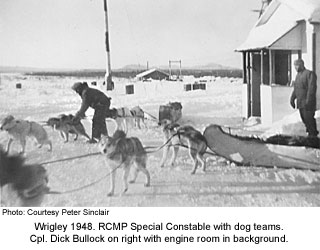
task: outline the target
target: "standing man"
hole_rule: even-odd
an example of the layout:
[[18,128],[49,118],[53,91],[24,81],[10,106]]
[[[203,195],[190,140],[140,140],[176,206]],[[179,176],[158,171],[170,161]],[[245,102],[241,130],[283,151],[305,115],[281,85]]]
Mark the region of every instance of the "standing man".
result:
[[309,70],[304,67],[304,62],[301,58],[294,61],[294,65],[297,72],[297,75],[294,84],[294,89],[291,96],[290,101],[291,106],[294,108],[296,107],[295,100],[297,100],[297,107],[299,110],[300,116],[306,128],[306,131],[310,137],[317,137],[318,134],[316,121],[314,117],[315,116],[316,104],[317,77],[315,73]]
[[107,97],[104,93],[98,90],[93,88],[89,88],[86,82],[80,83],[82,82],[76,82],[72,87],[73,90],[81,96],[82,102],[81,106],[79,110],[76,114],[74,119],[77,120],[85,117],[85,113],[89,107],[93,108],[95,110],[92,122],[92,137],[89,143],[94,143],[100,139],[101,135],[108,135],[105,119],[106,112],[110,107],[110,102],[111,98]]

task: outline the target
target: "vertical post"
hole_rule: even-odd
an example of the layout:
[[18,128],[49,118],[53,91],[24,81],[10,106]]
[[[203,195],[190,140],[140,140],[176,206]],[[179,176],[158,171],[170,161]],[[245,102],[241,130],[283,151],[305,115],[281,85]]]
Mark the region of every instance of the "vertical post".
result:
[[298,50],[298,59],[302,59],[302,51],[300,50]]
[[292,78],[292,52],[291,50],[288,54],[288,82],[287,86],[291,86]]
[[248,68],[247,73],[248,78],[247,87],[247,97],[248,101],[247,106],[248,104],[248,118],[250,117],[252,113],[251,104],[252,100],[251,99],[251,69],[250,54],[252,53],[248,52],[247,57],[247,70]]
[[316,34],[314,30],[313,29],[312,38],[312,71],[316,73],[316,48],[317,50],[316,45]]
[[244,50],[243,55],[243,83],[247,83],[247,72],[246,57],[246,53]]
[[106,68],[105,81],[107,86],[107,90],[113,90],[113,86],[111,70],[110,50],[109,39],[109,35],[108,20],[107,1],[108,0],[104,0],[104,4],[105,20],[105,36],[106,54]]
[[270,48],[269,53],[269,85],[271,86],[274,81],[274,76],[273,71],[274,73],[273,69],[274,65],[273,58],[273,52]]
[[264,52],[262,49],[260,53],[261,58],[259,59],[261,59],[260,64],[261,62],[261,68],[260,66],[261,72],[261,79],[260,84],[263,85],[264,83]]

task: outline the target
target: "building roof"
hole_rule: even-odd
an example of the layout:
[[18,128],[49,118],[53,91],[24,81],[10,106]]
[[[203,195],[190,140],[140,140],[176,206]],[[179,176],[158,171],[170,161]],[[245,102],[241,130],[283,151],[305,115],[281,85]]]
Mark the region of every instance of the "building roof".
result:
[[313,22],[320,22],[320,1],[318,0],[277,0],[284,4],[290,7],[296,11],[297,12],[302,14],[306,20],[307,20],[312,23]]
[[301,39],[297,39],[300,35],[297,34],[300,32],[299,21],[306,20],[310,22],[320,22],[320,0],[273,0],[261,17],[259,19],[250,32],[245,42],[236,49],[236,51],[257,50],[264,48],[274,48],[281,49],[288,48],[289,45],[282,41],[283,37],[287,35],[291,35],[290,43],[290,49],[297,49],[301,48]]
[[140,78],[145,77],[154,72],[160,72],[160,73],[165,75],[169,77],[169,74],[166,73],[159,70],[160,69],[153,68],[151,69],[150,69],[141,73],[136,75],[137,78]]

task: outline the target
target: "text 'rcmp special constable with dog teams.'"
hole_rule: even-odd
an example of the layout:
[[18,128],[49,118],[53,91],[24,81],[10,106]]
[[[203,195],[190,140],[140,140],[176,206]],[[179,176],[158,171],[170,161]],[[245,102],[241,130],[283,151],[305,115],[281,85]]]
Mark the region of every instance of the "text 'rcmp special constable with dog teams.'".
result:
[[[190,231],[194,230],[198,231],[207,230],[211,230],[211,226],[210,224],[202,223],[195,223],[175,224],[170,222],[166,223],[160,223],[144,224],[140,224],[133,222],[131,223],[130,224],[130,229],[137,232],[144,231],[154,231],[171,230],[175,231],[176,230],[190,230]],[[98,229],[101,230],[126,230],[129,226],[129,224],[125,222],[109,222],[105,223],[101,222],[100,221]]]

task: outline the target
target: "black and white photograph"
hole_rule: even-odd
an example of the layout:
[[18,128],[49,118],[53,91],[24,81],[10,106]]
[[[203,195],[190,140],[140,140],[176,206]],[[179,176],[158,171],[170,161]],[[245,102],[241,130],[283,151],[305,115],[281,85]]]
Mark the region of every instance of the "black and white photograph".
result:
[[46,0],[0,0],[0,155],[1,207],[261,207],[320,207],[320,0]]

